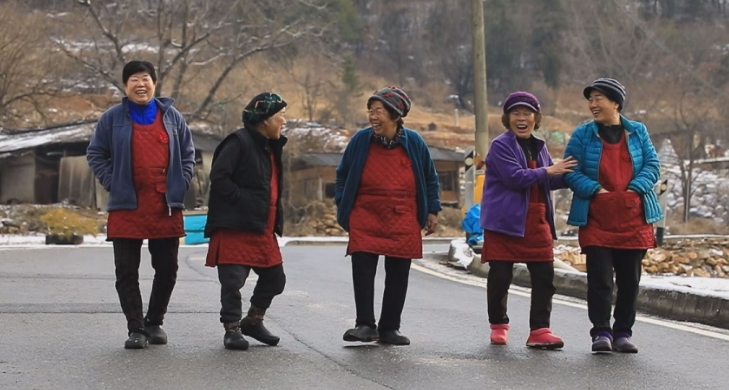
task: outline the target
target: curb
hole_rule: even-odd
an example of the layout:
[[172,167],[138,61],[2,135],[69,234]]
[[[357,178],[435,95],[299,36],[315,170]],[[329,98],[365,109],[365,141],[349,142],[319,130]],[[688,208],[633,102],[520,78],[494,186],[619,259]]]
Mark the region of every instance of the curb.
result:
[[[637,306],[638,311],[676,321],[693,322],[725,329],[729,329],[729,300],[720,297],[668,290],[640,285]],[[587,278],[586,273],[555,269],[554,283],[558,294],[586,300]],[[523,287],[530,288],[531,284],[529,272],[524,264],[515,264],[513,284]],[[488,273],[488,264],[482,264],[478,261],[473,261],[468,268],[471,273],[482,278],[486,278]],[[613,293],[613,304],[615,297],[615,293]]]

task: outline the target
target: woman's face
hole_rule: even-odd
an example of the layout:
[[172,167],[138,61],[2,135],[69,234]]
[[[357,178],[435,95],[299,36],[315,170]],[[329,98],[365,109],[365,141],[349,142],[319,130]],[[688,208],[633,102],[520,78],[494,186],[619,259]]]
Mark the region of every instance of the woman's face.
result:
[[287,107],[285,107],[271,117],[263,121],[261,128],[263,133],[267,138],[272,139],[279,139],[281,136],[283,127],[287,123],[284,115]]
[[151,76],[148,72],[139,72],[130,76],[125,85],[125,92],[128,98],[133,102],[142,105],[149,103],[154,98],[156,85]]
[[391,119],[389,114],[382,102],[375,100],[370,105],[368,112],[368,119],[375,135],[382,136],[384,133],[385,129],[397,128],[396,120]]
[[508,112],[510,129],[518,138],[529,138],[534,130],[536,123],[536,113],[529,108],[522,106],[517,106]]
[[595,121],[602,124],[613,124],[615,118],[619,116],[619,104],[608,99],[605,94],[594,89],[590,94],[588,101],[589,108]]

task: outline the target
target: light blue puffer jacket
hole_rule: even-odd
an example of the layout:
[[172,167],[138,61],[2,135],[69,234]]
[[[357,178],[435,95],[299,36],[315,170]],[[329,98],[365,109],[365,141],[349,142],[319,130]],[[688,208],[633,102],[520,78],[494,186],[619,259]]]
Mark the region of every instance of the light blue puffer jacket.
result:
[[[572,135],[565,152],[565,157],[572,156],[579,161],[573,172],[564,176],[564,181],[574,193],[568,220],[568,224],[575,226],[586,226],[591,199],[601,188],[598,182],[598,170],[602,153],[602,142],[598,135],[598,126],[593,120],[576,128]],[[650,139],[645,125],[639,122],[631,121],[621,115],[621,122],[626,131],[628,147],[633,165],[633,177],[627,188],[640,194],[644,206],[647,223],[653,223],[661,220],[664,216],[659,204],[657,196],[653,188],[660,178],[660,165],[657,153]]]

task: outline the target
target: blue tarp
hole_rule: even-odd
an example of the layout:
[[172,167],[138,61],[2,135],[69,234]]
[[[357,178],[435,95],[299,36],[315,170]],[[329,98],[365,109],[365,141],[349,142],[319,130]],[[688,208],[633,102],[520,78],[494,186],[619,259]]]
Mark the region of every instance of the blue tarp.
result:
[[469,209],[464,218],[462,222],[462,228],[467,234],[468,239],[467,240],[468,244],[472,246],[477,245],[479,241],[483,241],[483,230],[480,226],[480,204],[475,204]]

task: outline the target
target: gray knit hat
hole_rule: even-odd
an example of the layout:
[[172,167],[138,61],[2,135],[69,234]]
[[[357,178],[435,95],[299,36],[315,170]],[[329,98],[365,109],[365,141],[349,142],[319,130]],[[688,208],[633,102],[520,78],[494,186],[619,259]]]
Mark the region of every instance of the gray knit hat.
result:
[[583,90],[583,94],[586,99],[589,99],[591,93],[594,89],[602,93],[611,100],[619,104],[619,109],[622,110],[626,97],[626,91],[624,86],[616,80],[612,78],[599,78]]
[[389,86],[376,91],[368,100],[367,106],[369,107],[372,101],[375,100],[381,101],[384,105],[395,111],[402,118],[406,117],[411,108],[411,101],[407,94],[401,88]]

